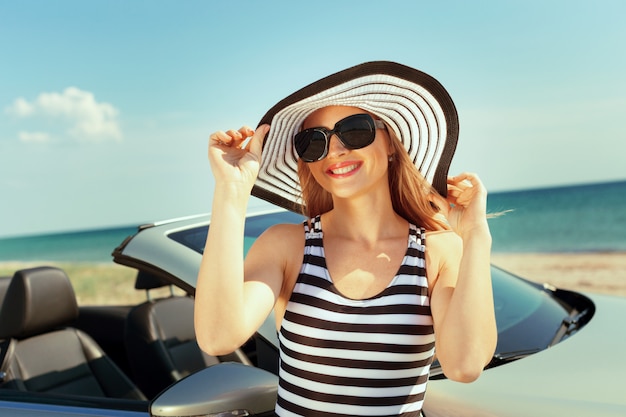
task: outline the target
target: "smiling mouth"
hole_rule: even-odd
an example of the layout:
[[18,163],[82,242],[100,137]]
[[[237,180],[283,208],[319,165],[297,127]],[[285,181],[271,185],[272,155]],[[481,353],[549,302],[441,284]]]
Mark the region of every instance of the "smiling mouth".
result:
[[347,174],[357,169],[359,165],[360,164],[352,164],[347,166],[341,167],[334,169],[329,170],[331,174],[336,175],[342,175]]

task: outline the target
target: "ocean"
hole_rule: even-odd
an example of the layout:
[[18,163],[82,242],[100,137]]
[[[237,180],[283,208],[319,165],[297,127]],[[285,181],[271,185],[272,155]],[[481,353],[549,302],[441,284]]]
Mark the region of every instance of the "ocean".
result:
[[488,198],[488,210],[492,213],[512,210],[499,217],[490,220],[490,229],[493,236],[493,252],[542,252],[546,253],[569,252],[626,252],[626,181],[616,182],[540,189],[490,194]]
[[[493,238],[493,252],[524,253],[542,252],[546,253],[573,252],[626,252],[626,181],[518,191],[490,193],[488,200],[489,213],[505,212],[502,216],[490,219],[490,228]],[[0,261],[37,261],[41,260],[63,262],[110,262],[113,249],[136,230],[136,226],[105,229],[0,239]]]

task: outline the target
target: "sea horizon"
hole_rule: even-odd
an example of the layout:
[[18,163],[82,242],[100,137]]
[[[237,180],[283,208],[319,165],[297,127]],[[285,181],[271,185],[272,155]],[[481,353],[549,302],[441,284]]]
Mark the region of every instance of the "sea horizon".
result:
[[[21,234],[13,234],[3,235],[0,231],[0,241],[9,239],[48,236],[67,234],[76,234],[121,229],[138,228],[140,226],[171,219],[165,218],[116,224],[112,224],[108,226],[97,226],[73,229],[67,229],[51,230],[39,232],[29,232]],[[551,185],[525,188],[518,188],[507,190],[490,191],[488,195],[493,196],[504,194],[511,194],[549,190],[564,190],[573,188],[602,186],[604,185],[626,183],[626,179],[620,180],[612,180],[593,182],[587,182],[568,184],[549,186]],[[189,213],[182,216],[190,215],[203,214],[204,213]]]
[[[493,252],[510,253],[519,252],[523,253],[542,252],[546,253],[613,252],[626,252],[626,214],[620,208],[626,206],[626,180],[591,183],[490,192],[488,199],[488,212],[505,214],[489,221],[493,239]],[[4,237],[0,237],[0,261],[38,261],[110,262],[112,251],[127,237],[135,233],[140,226],[151,222],[144,222],[135,224]]]

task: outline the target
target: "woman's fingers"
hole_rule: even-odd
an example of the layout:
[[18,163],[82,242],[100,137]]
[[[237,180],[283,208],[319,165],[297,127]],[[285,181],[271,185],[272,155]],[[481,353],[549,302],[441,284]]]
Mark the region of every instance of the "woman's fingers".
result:
[[484,186],[478,175],[474,173],[468,173],[466,172],[453,177],[448,177],[447,184],[452,187],[456,188],[462,191],[469,188],[473,188],[478,191],[483,192],[484,190]]
[[225,145],[231,141],[230,136],[228,136],[226,132],[220,131],[211,134],[209,138],[210,140],[210,145]]
[[253,133],[249,142],[244,144],[244,148],[248,150],[255,155],[260,159],[264,139],[269,130],[270,126],[266,124],[258,127]]
[[466,172],[452,177],[448,177],[448,199],[450,203],[466,207],[473,201],[479,198],[483,198],[487,195],[485,189],[477,174]]
[[483,184],[477,174],[471,173],[463,173],[456,176],[447,178],[447,182],[449,186],[455,187],[463,190],[472,187],[483,188]]
[[237,130],[232,129],[225,132],[221,131],[216,132],[210,135],[210,144],[213,145],[231,147],[241,147],[242,142],[243,143],[254,134],[254,130],[246,126],[244,126]]

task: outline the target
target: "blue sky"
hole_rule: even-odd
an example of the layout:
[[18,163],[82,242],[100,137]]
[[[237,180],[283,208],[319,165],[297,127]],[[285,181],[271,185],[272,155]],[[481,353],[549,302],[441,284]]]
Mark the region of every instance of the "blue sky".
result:
[[206,155],[208,134],[216,130],[255,124],[270,106],[291,92],[323,76],[368,60],[393,60],[423,70],[438,79],[452,95],[460,114],[461,134],[451,172],[477,171],[491,191],[498,191],[626,179],[626,76],[626,24],[626,1],[388,1],[97,1],[0,1],[0,237],[5,236],[128,225],[210,211],[213,181]]

